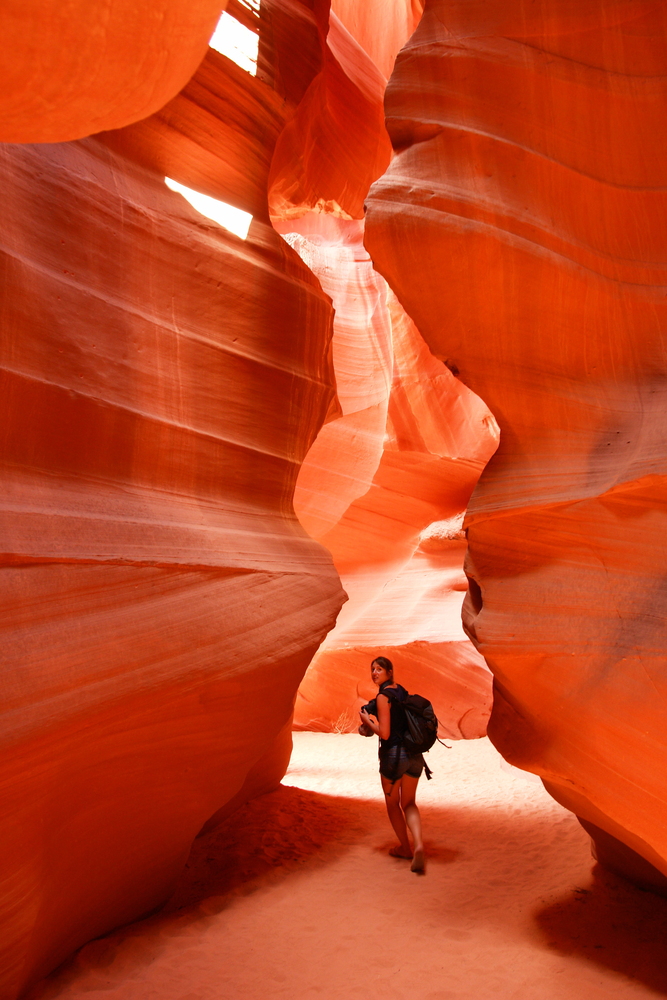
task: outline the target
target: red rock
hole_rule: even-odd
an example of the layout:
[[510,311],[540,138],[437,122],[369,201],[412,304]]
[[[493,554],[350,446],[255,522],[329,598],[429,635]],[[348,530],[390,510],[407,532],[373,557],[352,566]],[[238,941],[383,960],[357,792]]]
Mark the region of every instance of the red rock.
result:
[[269,774],[275,784],[286,764],[285,741],[295,690],[313,653],[333,623],[343,597],[329,554],[307,536],[294,517],[291,499],[298,468],[325,415],[332,394],[327,357],[332,309],[308,271],[270,227],[256,220],[245,243],[199,215],[158,177],[94,140],[52,146],[2,147],[0,166],[5,203],[1,250],[5,268],[2,359],[3,489],[0,505],[3,563],[3,805],[4,925],[2,935],[3,996],[9,996],[57,964],[82,942],[153,908],[167,896],[201,824],[244,787],[247,795]]
[[289,122],[279,137],[272,164],[269,187],[269,204],[271,213],[276,219],[297,218],[312,210],[326,212],[344,219],[362,219],[364,212],[364,200],[371,183],[382,174],[390,160],[391,148],[384,124],[383,96],[386,81],[374,63],[332,12],[330,21],[321,8],[318,23],[321,39],[322,69],[313,79]]
[[357,728],[356,708],[370,697],[369,665],[380,652],[394,659],[400,679],[412,689],[428,692],[435,704],[444,734],[458,738],[483,736],[492,700],[489,669],[462,632],[460,614],[466,582],[462,567],[466,546],[459,528],[470,494],[485,463],[497,444],[494,420],[484,405],[429,353],[417,330],[371,265],[362,243],[363,225],[318,215],[281,223],[281,229],[299,228],[286,237],[321,280],[335,307],[333,357],[341,415],[325,424],[302,466],[295,495],[295,510],[308,532],[329,548],[350,599],[312,663],[299,690],[295,714],[296,728],[351,731]]
[[[268,219],[267,192],[269,172],[277,139],[322,68],[324,43],[309,0],[284,6],[279,0],[262,0],[258,18],[247,11],[243,24],[259,33],[257,73],[254,77],[225,56],[210,48],[191,80],[175,98],[150,117],[120,130],[107,132],[99,138],[113,148],[152,170],[208,195],[219,198],[264,219]],[[244,9],[237,4],[229,8],[240,18]],[[300,51],[299,61],[292,58],[296,46]]]
[[3,58],[0,73],[0,142],[54,142],[80,138],[100,130],[125,126],[157,111],[185,85],[201,61],[226,0],[154,0],[146,4],[128,0],[91,4],[85,0],[38,0],[25,4],[6,4],[0,11],[0,36],[3,40]]
[[154,171],[207,195],[218,198],[262,218],[267,217],[267,186],[269,170],[276,140],[284,126],[288,109],[284,97],[259,78],[251,76],[228,58],[209,48],[206,56],[193,77],[179,94],[154,115],[126,128],[104,133],[99,138],[111,147]]
[[[272,192],[298,212],[304,208],[280,185],[295,180],[307,203],[335,201],[346,214],[359,214],[368,183],[384,169],[390,152],[382,115],[383,80],[372,63],[340,24],[327,36],[327,3],[262,2],[257,78],[251,78],[212,51],[183,91],[150,119],[81,142],[20,148],[4,146],[0,166],[7,206],[1,247],[7,270],[2,364],[6,470],[0,522],[5,541],[7,723],[3,729],[5,802],[15,825],[6,828],[7,908],[3,992],[12,996],[86,940],[151,909],[167,896],[197,829],[279,780],[289,755],[289,724],[297,684],[344,598],[327,551],[307,537],[294,516],[292,497],[299,466],[331,405],[331,304],[295,254],[266,223],[269,166],[273,161]],[[245,243],[198,215],[163,184],[164,175],[255,214]],[[118,125],[139,114],[108,115],[98,94],[86,93],[96,117],[74,127],[78,104],[60,116],[58,79],[55,99],[43,120],[35,114],[30,139]],[[337,174],[284,156],[310,137],[342,162]],[[108,98],[119,108],[124,87],[109,84],[114,62],[99,65]],[[291,132],[274,158],[274,146],[287,121]],[[302,109],[327,110],[319,126]],[[180,54],[197,41],[192,27]]]
[[332,0],[331,8],[347,29],[371,58],[387,80],[393,69],[396,55],[417,27],[423,11],[424,0],[394,0],[389,5],[383,0],[364,0],[363,4],[355,0]]
[[487,403],[501,427],[501,444],[475,490],[468,515],[470,595],[464,606],[465,627],[495,673],[495,699],[489,734],[508,760],[542,775],[559,801],[667,873],[664,768],[667,752],[660,697],[665,685],[663,616],[665,453],[663,405],[665,298],[665,128],[666,7],[649,2],[531,4],[432,0],[417,31],[399,57],[387,96],[388,126],[399,154],[370,197],[366,239],[370,254],[436,355],[455,365],[463,382]]

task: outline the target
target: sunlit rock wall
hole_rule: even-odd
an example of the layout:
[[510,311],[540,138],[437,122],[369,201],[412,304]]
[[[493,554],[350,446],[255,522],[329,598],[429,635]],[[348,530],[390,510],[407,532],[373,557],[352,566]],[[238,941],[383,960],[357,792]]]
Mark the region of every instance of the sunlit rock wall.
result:
[[273,158],[269,184],[269,203],[272,216],[277,219],[298,218],[308,211],[315,210],[346,219],[363,219],[365,198],[372,182],[382,174],[389,162],[392,150],[384,124],[383,98],[386,80],[333,11],[326,21],[319,19],[322,59],[320,71],[313,79],[298,106],[279,138]]
[[[328,551],[308,537],[293,514],[292,496],[299,467],[332,404],[331,304],[308,269],[268,224],[265,194],[275,139],[321,68],[323,32],[307,2],[276,12],[262,44],[257,79],[246,75],[212,52],[183,93],[157,116],[129,129],[71,143],[1,147],[3,301],[1,354],[3,491],[0,500],[3,605],[1,890],[0,905],[0,994],[10,998],[88,939],[150,910],[166,898],[201,824],[279,780],[288,762],[294,693],[308,663],[345,599]],[[257,213],[245,242],[199,214],[163,183],[168,174]],[[304,60],[290,59],[295,34],[303,40]],[[247,187],[239,180],[247,156]]]
[[364,0],[363,4],[355,0],[332,0],[331,9],[337,16],[375,64],[385,78],[389,78],[393,69],[395,58],[399,51],[418,25],[423,10],[424,0],[373,0]]
[[[387,144],[382,103],[385,84],[381,69],[391,68],[397,51],[417,23],[422,4],[400,2],[381,12],[377,4],[357,6],[342,2],[334,5],[342,20],[332,15],[328,43],[370,104],[358,100],[359,116],[347,116],[343,133],[326,130],[327,107],[300,106],[304,114],[319,112],[300,134],[310,150],[312,129],[336,162],[339,176],[348,179],[338,199],[314,199],[308,190],[319,190],[328,159],[291,155],[282,171],[289,202],[271,197],[272,222],[317,276],[335,306],[333,359],[340,412],[331,414],[302,466],[295,496],[297,514],[309,533],[329,547],[350,600],[307,672],[296,699],[295,724],[298,728],[353,731],[358,727],[357,707],[369,698],[369,663],[380,652],[395,659],[399,678],[413,690],[427,691],[435,702],[444,735],[474,737],[484,735],[491,704],[491,676],[482,658],[463,633],[459,614],[467,584],[461,567],[466,547],[460,525],[472,488],[497,444],[497,427],[486,406],[430,354],[417,330],[371,264],[363,243],[362,211],[354,203],[382,165],[373,151]],[[353,140],[357,143],[355,160],[339,155]],[[285,155],[279,140],[273,168]]]
[[458,370],[460,379],[487,403],[501,426],[500,446],[473,495],[468,517],[470,594],[464,606],[465,627],[495,673],[495,700],[489,734],[509,761],[541,774],[557,799],[667,873],[664,566],[666,561],[665,468],[665,325],[667,318],[665,252],[667,7],[638,0],[535,3],[429,1],[418,30],[399,56],[387,96],[388,127],[399,154],[370,197],[365,239],[372,257],[436,355]]
[[358,727],[356,708],[370,697],[369,666],[373,657],[382,653],[394,659],[400,679],[412,690],[426,691],[435,703],[443,734],[458,738],[484,735],[491,704],[491,675],[461,628],[461,604],[467,584],[462,567],[466,544],[460,527],[469,497],[485,463],[497,446],[496,425],[486,406],[431,355],[415,327],[373,267],[363,246],[363,224],[313,215],[283,225],[300,229],[285,236],[316,273],[335,307],[333,357],[341,415],[324,425],[300,470],[294,508],[308,532],[329,548],[350,600],[310,666],[296,699],[295,724],[298,728],[352,731]]

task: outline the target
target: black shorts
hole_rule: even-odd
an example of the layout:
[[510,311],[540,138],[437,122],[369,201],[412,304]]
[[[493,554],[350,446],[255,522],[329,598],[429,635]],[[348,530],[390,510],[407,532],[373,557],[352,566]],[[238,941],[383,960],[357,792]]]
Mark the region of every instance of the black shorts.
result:
[[401,743],[388,747],[380,747],[379,756],[379,770],[381,775],[393,783],[400,779],[405,774],[417,778],[421,776],[425,764],[423,754],[409,755],[403,745]]

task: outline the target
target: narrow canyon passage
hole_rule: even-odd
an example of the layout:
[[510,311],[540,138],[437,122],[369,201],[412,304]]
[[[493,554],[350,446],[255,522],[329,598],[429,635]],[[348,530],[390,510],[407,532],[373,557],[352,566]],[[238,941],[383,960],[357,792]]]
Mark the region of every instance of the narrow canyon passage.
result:
[[591,865],[588,839],[574,817],[546,794],[539,781],[507,767],[487,739],[455,742],[450,751],[437,746],[430,755],[435,780],[419,783],[428,852],[427,874],[422,878],[385,853],[392,842],[376,773],[376,741],[356,736],[297,732],[290,770],[278,790],[247,803],[221,826],[195,842],[187,868],[172,899],[159,914],[92,943],[35,988],[25,1000],[91,1000],[98,995],[108,1000],[223,1000],[381,997],[385,1000],[515,1000],[634,1000],[667,995],[664,943],[667,926],[667,902]]
[[[6,58],[0,68],[1,307],[0,676],[0,1000],[95,997],[124,1000],[234,1000],[313,997],[425,1000],[599,1000],[667,995],[667,900],[633,886],[667,887],[667,338],[667,130],[667,2],[634,0],[156,0],[152,4],[38,1],[0,6]],[[352,734],[372,689],[367,667],[378,654],[390,657],[405,688],[427,694],[453,747],[430,754],[436,781],[421,786],[429,866],[424,878],[393,857],[373,744]],[[594,867],[578,817],[595,839],[601,860],[632,883]]]

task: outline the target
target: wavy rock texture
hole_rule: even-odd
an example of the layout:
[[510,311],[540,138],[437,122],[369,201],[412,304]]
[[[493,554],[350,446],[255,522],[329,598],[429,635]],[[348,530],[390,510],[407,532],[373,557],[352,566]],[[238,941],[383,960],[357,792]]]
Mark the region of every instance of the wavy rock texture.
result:
[[399,154],[371,194],[366,239],[372,257],[436,355],[458,369],[462,380],[489,405],[501,427],[501,444],[474,493],[468,518],[470,595],[463,609],[466,628],[494,672],[496,693],[489,734],[509,761],[543,775],[556,798],[589,822],[667,873],[664,572],[665,548],[665,298],[666,104],[667,13],[664,5],[639,0],[542,3],[430,1],[416,33],[400,55],[387,97],[388,125]]
[[[227,9],[247,28],[258,34],[257,76],[252,76],[228,58],[209,48],[199,68],[181,92],[154,115],[121,130],[109,131],[98,137],[113,149],[152,170],[268,221],[267,189],[276,143],[288,120],[292,118],[314,80],[321,76],[324,42],[322,25],[327,9],[318,6],[318,21],[309,0],[287,4],[274,0],[262,0],[259,16],[236,0],[231,0]],[[300,53],[299,61],[292,58],[296,46]],[[295,173],[301,168],[298,162],[291,167]]]
[[434,701],[443,732],[456,738],[484,736],[491,703],[491,677],[484,661],[464,635],[460,622],[461,604],[467,586],[462,567],[466,546],[460,527],[468,499],[484,465],[497,446],[496,424],[485,405],[430,354],[419,333],[373,268],[363,245],[363,223],[310,214],[300,219],[287,238],[319,278],[335,307],[333,357],[341,415],[323,426],[300,471],[294,505],[303,526],[330,550],[350,600],[314,659],[298,692],[294,721],[297,728],[354,731],[358,725],[355,708],[370,698],[369,664],[380,652],[394,659],[402,680],[412,689],[427,691]]
[[383,0],[364,0],[363,4],[355,0],[332,0],[330,7],[347,29],[373,61],[385,79],[389,78],[393,69],[396,55],[417,27],[423,11],[424,0],[392,0],[391,4]]
[[[388,162],[390,147],[383,123],[381,75],[354,39],[319,0],[263,0],[258,16],[251,4],[229,0],[228,10],[260,36],[256,78],[211,50],[184,90],[152,117],[79,143],[3,148],[0,166],[7,205],[1,245],[6,274],[2,358],[5,484],[0,519],[4,539],[5,655],[3,791],[11,823],[3,825],[3,994],[11,997],[85,940],[154,907],[167,895],[197,830],[279,780],[289,758],[291,716],[297,684],[345,598],[327,551],[307,536],[293,515],[292,498],[298,468],[325,417],[335,415],[330,365],[331,305],[311,273],[268,225],[269,205],[299,216],[313,204],[361,215],[363,195]],[[205,219],[164,186],[164,175],[251,212],[255,218],[245,243]],[[127,121],[127,107],[115,118],[130,72],[114,87],[114,49],[109,45],[108,60],[98,59],[104,95],[87,92],[86,130]],[[48,138],[80,112],[63,95],[64,80],[85,92],[65,56],[44,116],[33,115],[31,138]],[[140,28],[124,18],[128,59],[143,42]],[[182,26],[181,59],[201,28]],[[324,159],[303,154],[312,142]]]
[[[324,418],[332,396],[330,361],[331,305],[306,267],[267,224],[255,218],[245,243],[201,216],[164,185],[160,164],[175,163],[184,148],[182,179],[191,179],[200,141],[202,173],[220,163],[216,194],[239,187],[239,158],[262,145],[256,134],[238,127],[237,160],[209,135],[229,80],[225,120],[247,121],[258,106],[279,119],[271,83],[241,79],[214,53],[177,104],[184,133],[162,115],[136,129],[70,144],[3,148],[0,163],[5,204],[1,249],[4,272],[2,363],[4,492],[1,501],[4,654],[2,788],[9,822],[3,823],[2,995],[10,997],[88,939],[155,907],[168,893],[198,830],[210,816],[278,782],[288,761],[294,693],[306,667],[345,599],[328,553],[304,533],[293,513],[292,496],[298,469]],[[273,125],[248,179],[247,205],[257,204],[279,126]],[[200,112],[189,95],[196,86],[212,95]],[[294,106],[309,84],[291,79]],[[304,5],[300,22],[312,30],[315,18]]]
[[226,0],[153,0],[145,5],[134,0],[101,0],[93,5],[87,0],[33,0],[29,3],[5,3],[0,10],[0,35],[3,41],[3,57],[0,72],[0,142],[55,142],[80,138],[100,130],[121,127],[157,111],[184,86],[201,61]]
[[322,66],[278,140],[273,159],[269,184],[269,204],[272,217],[278,219],[297,218],[312,210],[329,213],[344,219],[362,219],[364,214],[364,200],[370,186],[385,170],[391,157],[391,148],[384,124],[383,98],[386,81],[375,65],[332,11],[330,19],[317,21],[321,37]]

